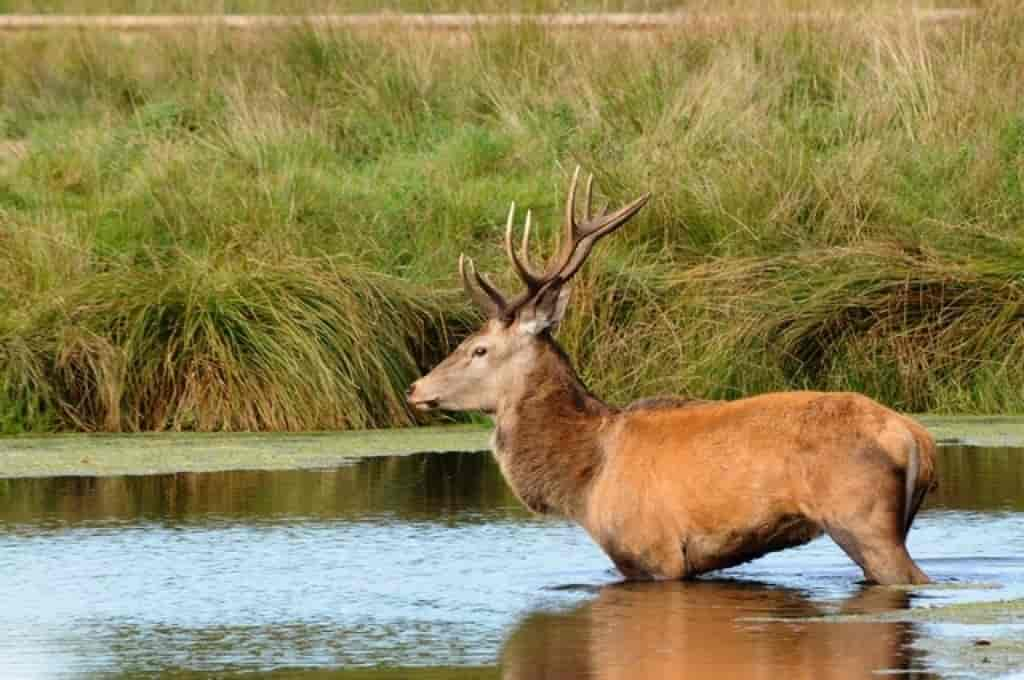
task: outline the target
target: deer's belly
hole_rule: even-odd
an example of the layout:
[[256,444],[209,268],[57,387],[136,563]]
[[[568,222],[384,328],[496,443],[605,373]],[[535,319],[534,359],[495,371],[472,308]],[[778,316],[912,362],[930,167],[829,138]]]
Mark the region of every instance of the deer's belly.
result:
[[690,535],[687,540],[688,567],[691,575],[739,565],[769,553],[804,544],[823,534],[821,526],[801,516],[782,516],[771,522],[745,529],[719,533]]
[[801,516],[782,516],[747,528],[716,532],[701,532],[665,526],[620,526],[618,531],[592,532],[595,538],[623,574],[629,579],[672,579],[689,578],[706,572],[735,566],[775,551],[804,544],[822,534],[820,525]]

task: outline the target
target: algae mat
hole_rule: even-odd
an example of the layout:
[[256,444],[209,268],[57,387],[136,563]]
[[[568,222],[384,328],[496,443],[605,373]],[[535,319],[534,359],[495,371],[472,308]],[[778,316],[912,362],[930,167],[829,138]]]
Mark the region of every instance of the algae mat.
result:
[[476,451],[488,448],[490,427],[449,426],[328,433],[289,434],[247,433],[180,433],[104,435],[80,434],[33,437],[0,437],[0,477],[101,476],[237,470],[269,470],[337,467],[358,458],[449,451]]
[[[128,475],[236,470],[267,470],[336,467],[357,458],[443,451],[477,451],[489,448],[490,428],[482,425],[445,426],[332,433],[171,433],[149,434],[82,434],[0,437],[0,477],[93,476]],[[941,444],[1014,447],[1024,446],[1024,416],[977,417],[921,416],[921,420]]]
[[958,416],[914,415],[926,427],[940,444],[985,447],[1024,447],[1024,416]]

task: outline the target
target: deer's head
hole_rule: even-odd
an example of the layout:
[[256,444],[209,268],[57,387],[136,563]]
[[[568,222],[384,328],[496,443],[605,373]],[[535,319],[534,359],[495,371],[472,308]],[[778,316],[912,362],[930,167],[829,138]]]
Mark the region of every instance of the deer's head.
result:
[[502,395],[516,392],[528,375],[547,337],[563,318],[569,297],[571,279],[583,265],[597,241],[623,225],[645,205],[651,194],[646,194],[615,212],[595,216],[591,215],[593,175],[586,182],[585,217],[581,224],[576,219],[576,192],[580,170],[577,166],[567,197],[564,230],[560,247],[542,271],[535,270],[528,255],[530,216],[528,211],[519,253],[513,244],[514,203],[509,211],[505,235],[505,251],[526,289],[511,299],[505,296],[483,275],[476,270],[471,260],[460,255],[459,269],[464,287],[471,298],[487,317],[487,321],[427,375],[414,383],[408,390],[408,402],[420,410],[438,408],[455,411],[472,410],[494,413]]

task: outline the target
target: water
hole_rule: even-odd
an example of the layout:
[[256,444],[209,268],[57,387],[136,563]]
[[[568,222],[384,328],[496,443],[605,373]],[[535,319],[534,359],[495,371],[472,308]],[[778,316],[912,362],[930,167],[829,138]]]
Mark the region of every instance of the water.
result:
[[[826,538],[696,582],[623,585],[603,554],[580,529],[564,521],[533,517],[519,508],[487,454],[442,454],[366,460],[332,470],[187,474],[141,477],[0,480],[0,678],[229,676],[255,671],[282,677],[437,678],[861,678],[876,672],[920,672],[915,677],[959,677],[963,671],[940,653],[945,641],[991,633],[1024,639],[1024,623],[966,628],[863,616],[833,620],[835,614],[874,614],[930,605],[1024,597],[1024,451],[942,448],[942,483],[915,524],[909,547],[928,574],[948,587],[908,591],[862,587],[856,567]],[[985,678],[985,668],[965,669]]]

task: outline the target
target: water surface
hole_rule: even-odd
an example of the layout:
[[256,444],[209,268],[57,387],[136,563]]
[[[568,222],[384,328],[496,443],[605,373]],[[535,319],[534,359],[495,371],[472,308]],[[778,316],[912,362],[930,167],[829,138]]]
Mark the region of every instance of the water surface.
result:
[[[940,486],[915,524],[909,547],[929,575],[949,587],[908,591],[863,587],[858,569],[826,538],[693,583],[622,584],[606,558],[580,529],[564,521],[533,517],[520,508],[487,454],[443,454],[369,459],[325,471],[193,473],[144,477],[0,479],[0,677],[201,677],[258,671],[290,677],[441,678],[862,678],[873,672],[919,672],[915,677],[986,677],[984,668],[955,668],[934,653],[936,639],[963,632],[905,621],[831,617],[1024,595],[1024,451],[943,448]],[[1024,636],[1012,623],[1000,627],[1001,635]]]

